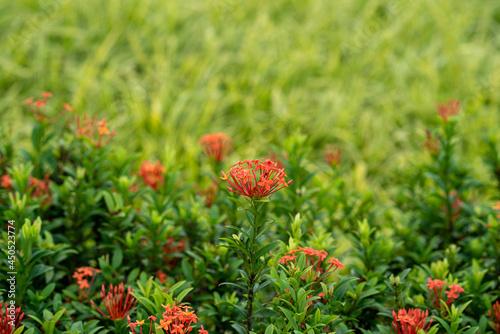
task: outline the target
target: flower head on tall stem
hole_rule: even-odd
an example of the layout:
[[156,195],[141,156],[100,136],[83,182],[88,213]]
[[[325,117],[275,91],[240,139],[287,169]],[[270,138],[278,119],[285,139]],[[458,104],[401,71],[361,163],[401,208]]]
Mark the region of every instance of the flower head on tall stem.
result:
[[340,164],[342,156],[342,152],[343,152],[342,148],[338,147],[332,147],[326,146],[324,152],[324,158],[326,163],[331,166],[336,166]]
[[[9,306],[7,302],[0,302],[0,334],[7,333],[13,333],[16,329],[20,327],[20,323],[24,316],[24,313],[21,313],[21,307],[15,308],[15,311],[11,312]],[[10,307],[14,307],[13,303]]]
[[47,105],[47,100],[52,97],[53,94],[49,92],[42,92],[41,94],[42,98],[37,100],[32,97],[26,99],[21,103],[28,106],[31,112],[39,122],[46,121],[44,122],[52,123],[56,121],[62,117],[67,111],[70,111],[74,109],[67,103],[64,103],[62,108],[58,114],[54,117],[48,117],[45,110],[45,106]]
[[230,185],[227,189],[232,192],[252,198],[258,198],[265,197],[289,185],[292,181],[285,181],[286,174],[285,174],[283,169],[279,169],[276,163],[266,159],[262,159],[260,160],[246,160],[234,164],[227,174],[222,171],[223,177],[220,179],[227,181]]
[[211,158],[220,163],[224,160],[226,156],[230,153],[232,149],[231,144],[231,138],[223,133],[213,133],[202,136],[199,142],[203,147],[206,155]]
[[447,123],[449,117],[457,115],[459,112],[461,107],[461,103],[457,100],[450,100],[445,104],[437,104],[438,113],[443,120]]
[[438,279],[433,280],[429,277],[428,280],[427,289],[432,301],[437,309],[440,309],[441,306],[439,301],[441,297],[443,286],[446,285],[446,282]]
[[[96,274],[100,273],[101,271],[97,269],[90,267],[79,267],[81,268],[76,268],[75,272],[72,277],[76,279],[79,286],[79,299],[81,300],[85,299],[89,296],[90,290],[92,286],[95,279]],[[91,281],[89,284],[88,279],[91,276]]]
[[197,323],[198,318],[191,309],[191,307],[187,306],[182,307],[168,304],[169,305],[162,305],[165,310],[162,315],[162,319],[160,319],[160,325],[155,328],[159,329],[160,328],[166,331],[166,333],[173,333],[181,334],[190,333],[192,329],[191,324],[193,323]]
[[147,162],[143,162],[137,175],[141,176],[143,180],[145,185],[154,189],[154,190],[158,190],[160,184],[164,184],[164,178],[163,174],[166,172],[166,168],[157,160],[155,163]]
[[[302,254],[304,254],[306,258],[306,267],[311,267],[311,269],[300,279],[309,280],[312,276],[312,280],[315,281],[319,279],[324,273],[328,273],[327,275],[321,278],[321,281],[325,279],[332,273],[339,268],[341,269],[345,268],[339,260],[335,258],[331,258],[326,262],[331,265],[325,270],[322,268],[322,264],[328,255],[327,251],[321,250],[316,250],[312,248],[308,247],[299,247],[298,249],[287,252],[278,262],[282,264],[286,264],[289,269],[292,269],[293,267],[298,265],[297,258]],[[331,271],[329,270],[335,268]]]
[[458,298],[458,294],[459,294],[466,291],[465,290],[457,284],[454,283],[447,288],[450,290],[444,292],[447,296],[447,300],[446,302],[447,306],[450,306],[454,300]]
[[110,285],[110,290],[106,295],[105,287],[106,286],[102,285],[102,290],[100,294],[104,305],[107,311],[108,315],[104,314],[95,304],[91,299],[91,303],[98,312],[102,315],[111,320],[117,320],[125,318],[128,314],[135,306],[138,302],[131,294],[133,291],[129,285],[125,296],[124,284],[122,283],[117,286]]
[[[94,146],[99,147],[105,146],[115,135],[116,131],[109,132],[106,118],[104,118],[99,122],[97,116],[94,116],[94,118],[88,118],[87,114],[85,114],[82,120],[79,115],[75,116],[76,131],[76,135],[81,137],[85,137],[89,138]],[[103,139],[107,136],[106,140]]]
[[419,330],[428,331],[433,321],[432,317],[426,329],[425,326],[426,320],[428,316],[428,311],[423,312],[419,309],[414,309],[412,308],[407,311],[406,309],[399,309],[397,313],[393,310],[393,316],[394,320],[392,324],[396,334],[417,334]]
[[495,330],[497,334],[500,334],[500,305],[499,301],[495,301],[497,302],[492,305],[492,310],[488,311],[493,327]]

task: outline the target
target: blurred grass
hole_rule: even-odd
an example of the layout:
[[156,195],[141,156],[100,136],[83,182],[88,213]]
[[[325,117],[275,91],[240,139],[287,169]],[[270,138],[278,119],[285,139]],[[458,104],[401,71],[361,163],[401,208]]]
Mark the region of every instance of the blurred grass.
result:
[[200,148],[197,142],[202,133],[223,131],[232,136],[236,150],[230,160],[268,155],[270,143],[280,145],[287,136],[304,133],[319,160],[324,144],[335,143],[345,147],[345,157],[354,164],[352,175],[358,186],[384,187],[393,181],[393,172],[422,158],[420,145],[426,128],[436,124],[435,104],[455,97],[464,103],[461,126],[466,138],[462,146],[469,164],[479,165],[481,149],[480,134],[497,133],[499,128],[500,1],[430,0],[408,1],[367,0],[267,1],[206,0],[200,1],[116,0],[104,1],[36,0],[0,1],[0,85],[3,93],[0,97],[1,126],[13,128],[14,137],[21,142],[28,134],[32,121],[19,102],[42,91],[53,91],[56,101],[69,101],[78,114],[89,113],[108,118],[111,130],[116,129],[118,134],[111,143],[143,152],[145,158],[168,158],[187,169],[191,178],[198,172]]

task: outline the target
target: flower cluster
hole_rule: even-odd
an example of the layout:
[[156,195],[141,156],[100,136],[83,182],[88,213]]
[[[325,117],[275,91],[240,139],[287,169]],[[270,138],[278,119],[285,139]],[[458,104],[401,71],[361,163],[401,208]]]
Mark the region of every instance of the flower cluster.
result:
[[284,170],[277,167],[277,163],[267,159],[263,159],[259,160],[246,160],[234,164],[227,174],[222,171],[223,177],[220,179],[227,181],[231,186],[226,188],[232,192],[252,198],[259,198],[268,196],[284,187],[288,187],[292,180],[286,182]]
[[428,311],[423,312],[419,309],[412,309],[407,310],[405,309],[399,309],[397,314],[394,310],[393,315],[394,320],[392,324],[396,334],[417,334],[419,330],[428,331],[433,321],[432,317],[426,329],[425,326],[426,320],[428,316]]
[[440,117],[446,122],[448,122],[448,118],[452,116],[457,115],[459,112],[461,107],[461,103],[457,100],[450,100],[445,104],[437,104],[438,114],[439,112]]
[[215,133],[202,136],[199,142],[203,147],[206,155],[217,162],[222,162],[226,156],[230,153],[232,149],[231,144],[231,138],[223,133]]
[[[457,190],[453,190],[449,193],[449,197],[453,198],[451,205],[451,215],[449,215],[449,217],[452,221],[456,220],[459,216],[461,211],[461,205],[463,204],[463,200],[461,199],[460,195],[457,195]],[[441,209],[443,213],[444,213],[447,218],[448,216],[448,210],[446,206],[442,204]],[[445,197],[444,193],[442,197]]]
[[12,183],[10,176],[7,174],[5,174],[0,177],[0,186],[9,190],[10,190]]
[[440,145],[439,138],[435,137],[429,130],[426,130],[426,139],[422,144],[425,150],[426,150],[432,154],[438,154]]
[[[162,305],[165,310],[162,315],[164,317],[160,321],[160,325],[156,327],[165,330],[167,334],[179,334],[190,333],[192,330],[191,324],[193,323],[197,324],[198,318],[194,313],[190,306],[184,306],[184,308],[174,305],[173,306],[167,305],[168,306]],[[202,329],[197,332],[200,334],[208,334],[208,331],[204,330],[202,325]]]
[[[345,268],[343,264],[336,258],[331,258],[326,262],[331,265],[323,272],[322,264],[328,255],[327,251],[321,250],[316,250],[312,248],[308,247],[299,247],[298,249],[287,252],[279,261],[279,263],[284,264],[290,269],[296,268],[298,264],[297,259],[301,254],[304,254],[306,258],[306,266],[311,268],[305,276],[301,277],[304,280],[310,280],[315,281],[325,273],[328,274],[320,279],[322,280],[326,279],[326,278],[332,273],[339,268],[341,269]],[[330,271],[331,267],[335,267],[331,272]]]
[[492,322],[492,325],[495,330],[497,334],[500,334],[500,306],[499,301],[496,301],[496,303],[492,305],[492,307],[493,313],[491,310],[489,311],[488,312]]
[[125,292],[123,282],[118,286],[110,285],[110,291],[106,294],[104,285],[102,285],[102,290],[100,294],[104,305],[109,315],[104,314],[95,304],[91,299],[91,303],[98,312],[102,315],[111,320],[124,319],[127,315],[138,302],[131,294],[133,291],[129,285],[127,292],[125,297]]
[[[20,325],[21,321],[24,317],[24,313],[21,314],[21,306],[16,309],[10,309],[7,302],[0,302],[0,333],[13,333]],[[11,304],[11,308],[15,306]]]
[[[88,297],[91,288],[95,278],[96,274],[101,272],[100,270],[90,267],[81,267],[76,269],[74,275],[71,277],[76,278],[79,287],[80,299],[84,299],[84,298]],[[88,281],[88,277],[92,277],[90,285]]]
[[[130,316],[127,316],[127,319],[129,323],[130,324],[126,326],[129,327],[132,329],[132,334],[136,334],[135,329],[135,327],[139,326],[141,334],[143,334],[142,325],[144,324],[145,320],[140,320],[142,321],[136,320],[136,322],[131,322],[131,320]],[[155,316],[150,316],[147,318],[151,320],[150,325],[149,334],[151,334],[151,333],[153,329],[153,321],[157,320]]]
[[[447,283],[444,281],[437,279],[433,280],[430,278],[428,278],[427,290],[437,310],[441,308],[440,300],[442,295],[443,288]],[[447,296],[447,300],[446,302],[447,306],[450,306],[454,300],[458,298],[458,295],[466,290],[454,283],[449,286],[449,290],[444,292]]]
[[162,250],[165,255],[164,254],[163,260],[166,265],[171,269],[173,269],[180,258],[177,256],[173,256],[173,254],[178,254],[183,252],[186,247],[186,245],[185,240],[181,240],[177,242],[175,241],[174,241],[173,237],[168,237],[167,242],[163,245]]
[[198,194],[202,197],[204,198],[204,200],[205,206],[210,207],[214,204],[218,191],[218,184],[216,180],[213,180],[208,187],[204,189],[200,189],[196,186]]
[[47,197],[43,199],[42,203],[43,205],[47,205],[51,203],[52,201],[52,195],[50,192],[49,183],[50,185],[50,175],[46,174],[43,180],[38,180],[37,178],[30,176],[29,178],[29,182],[28,189],[32,189],[31,193],[31,197],[34,198],[40,198],[45,196]]
[[[115,135],[116,131],[109,132],[106,118],[104,118],[99,122],[97,116],[94,116],[94,118],[90,118],[85,114],[82,120],[79,115],[75,115],[76,134],[77,136],[86,137],[90,139],[93,145],[97,147],[101,147],[107,144]],[[106,140],[103,142],[104,136],[108,136]]]
[[165,167],[158,161],[154,163],[148,162],[142,162],[140,169],[137,174],[137,175],[141,176],[143,180],[145,185],[152,188],[156,191],[159,187],[159,185],[164,183],[164,177],[163,175],[166,171]]
[[72,111],[73,109],[68,103],[64,103],[62,109],[55,117],[51,118],[47,116],[44,110],[48,100],[53,94],[49,92],[45,92],[41,93],[42,98],[35,101],[33,97],[25,99],[21,104],[27,105],[32,113],[39,122],[45,121],[49,123],[53,123],[59,119],[68,111]]
[[500,218],[500,201],[498,201],[497,205],[492,207],[492,209],[499,211],[497,218]]
[[331,147],[326,147],[324,153],[324,158],[326,163],[331,166],[336,166],[340,164],[342,156],[342,152],[343,152],[342,148],[338,147],[333,148]]

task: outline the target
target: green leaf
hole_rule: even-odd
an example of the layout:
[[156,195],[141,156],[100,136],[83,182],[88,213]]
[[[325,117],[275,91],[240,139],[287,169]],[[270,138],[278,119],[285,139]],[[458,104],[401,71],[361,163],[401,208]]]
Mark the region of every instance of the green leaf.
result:
[[263,255],[269,252],[277,247],[281,244],[281,241],[277,240],[274,241],[268,244],[259,250],[256,254],[256,259],[258,259]]
[[252,315],[252,317],[259,318],[276,317],[280,314],[279,313],[271,309],[265,308],[259,310]]
[[246,328],[245,328],[242,326],[238,324],[234,323],[231,326],[240,334],[246,334]]
[[41,294],[42,300],[46,298],[52,293],[56,286],[56,284],[55,283],[51,283],[42,290]]
[[184,290],[180,293],[179,294],[176,298],[178,302],[181,302],[186,295],[192,290],[194,289],[192,288],[188,288]]
[[118,269],[121,265],[123,260],[123,252],[121,248],[116,248],[113,254],[112,261],[112,266],[114,269]]

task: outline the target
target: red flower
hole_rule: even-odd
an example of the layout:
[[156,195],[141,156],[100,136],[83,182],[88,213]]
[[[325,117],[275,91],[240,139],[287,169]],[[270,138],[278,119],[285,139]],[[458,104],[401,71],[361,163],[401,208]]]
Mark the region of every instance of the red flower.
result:
[[202,145],[207,156],[213,159],[218,162],[222,162],[227,155],[229,154],[232,149],[231,144],[231,138],[223,133],[216,133],[212,134],[207,134],[201,137],[200,142],[201,146]]
[[119,286],[110,285],[110,291],[106,294],[104,285],[102,285],[102,289],[101,294],[102,301],[109,315],[104,314],[95,304],[91,299],[91,303],[98,312],[110,320],[114,320],[121,319],[125,318],[130,311],[136,305],[138,301],[129,293],[134,292],[129,285],[126,296],[125,295],[124,286],[122,282]]
[[500,334],[500,306],[499,301],[496,301],[496,303],[492,305],[492,307],[493,313],[491,310],[488,312],[492,322],[493,327],[495,330],[497,334]]
[[407,310],[405,309],[400,309],[397,314],[393,310],[393,316],[394,320],[392,324],[396,334],[416,334],[420,330],[428,331],[434,319],[431,319],[426,329],[425,327],[425,323],[428,316],[428,311],[423,312],[419,309],[412,309]]
[[433,136],[433,135],[429,130],[425,130],[426,134],[426,139],[423,143],[422,145],[426,150],[432,154],[437,154],[439,151],[439,140],[438,138]]
[[463,288],[458,285],[454,283],[448,287],[450,290],[445,292],[448,298],[446,304],[447,302],[447,306],[450,306],[454,300],[458,298],[458,294],[459,294],[465,291]]
[[[87,118],[86,113],[81,121],[79,114],[75,116],[76,134],[78,136],[83,136],[89,138],[94,146],[101,147],[107,144],[115,135],[116,131],[109,132],[107,125],[106,117],[99,121],[96,115],[93,119]],[[72,110],[72,107],[68,105],[65,105],[65,110]],[[108,138],[103,142],[104,136],[108,136]]]
[[47,100],[52,97],[52,93],[48,92],[41,93],[43,99],[35,101],[32,97],[25,99],[22,103],[23,105],[27,105],[32,113],[38,121],[45,121],[49,123],[53,123],[64,115],[69,109],[65,108],[67,104],[64,105],[62,110],[53,118],[48,117],[45,112],[43,107],[47,106]]
[[499,219],[500,217],[500,201],[498,201],[496,206],[493,206],[492,209],[499,211],[498,216]]
[[190,333],[192,329],[191,324],[193,323],[197,323],[198,318],[193,311],[188,310],[192,307],[186,306],[184,307],[184,311],[182,308],[175,305],[172,306],[168,305],[166,306],[162,305],[165,310],[162,315],[163,317],[160,321],[160,325],[155,328],[160,328],[166,331],[166,333],[177,333],[179,334]]
[[166,171],[165,167],[158,161],[154,164],[149,162],[143,162],[139,171],[137,175],[141,176],[146,186],[153,188],[154,190],[158,190],[159,184],[164,184],[164,177],[163,175]]
[[198,334],[209,334],[209,332],[203,328],[203,324],[201,327],[202,328],[198,330]]
[[334,148],[326,146],[325,149],[324,154],[324,158],[327,164],[331,166],[335,166],[340,164],[343,150],[339,147]]
[[441,297],[442,291],[442,287],[447,283],[443,281],[438,279],[433,280],[430,278],[428,278],[428,282],[427,286],[428,292],[431,298],[435,304],[436,309],[440,309],[441,306],[439,301]]
[[[449,218],[453,221],[457,219],[459,217],[461,210],[461,206],[463,203],[462,199],[461,199],[460,195],[457,195],[457,191],[456,190],[452,190],[449,194],[450,200],[451,198],[453,199],[451,205],[451,212],[452,212]],[[441,209],[445,215],[446,216],[448,217],[448,211],[446,206],[442,204]],[[443,197],[445,196],[443,193]]]
[[9,334],[14,332],[20,325],[21,321],[24,317],[24,313],[20,314],[21,307],[15,308],[15,305],[11,304],[10,308],[14,310],[13,312],[10,311],[9,306],[7,302],[0,302],[0,334]]
[[441,118],[446,122],[448,122],[448,117],[456,115],[459,113],[461,107],[461,103],[457,100],[449,100],[445,105],[439,104],[437,104],[437,106],[438,112]]
[[[324,271],[321,265],[328,255],[327,251],[321,250],[316,250],[312,248],[308,247],[299,247],[298,249],[287,252],[278,262],[282,264],[286,264],[291,269],[294,265],[298,265],[297,258],[301,253],[305,254],[306,258],[306,267],[312,267],[310,271],[305,276],[301,277],[303,280],[307,280],[308,278],[312,276],[312,280],[316,280],[325,273],[329,274],[320,279],[323,280],[325,279],[338,268],[345,268],[338,259],[334,258],[330,259],[326,262],[331,265]],[[330,272],[330,269],[335,266],[334,270]]]
[[[74,274],[72,277],[77,279],[77,283],[79,286],[79,299],[82,300],[87,298],[90,292],[90,289],[94,281],[96,274],[101,272],[100,270],[90,267],[81,267],[76,269]],[[87,276],[92,278],[92,279],[89,285],[88,281]]]
[[158,270],[156,273],[157,277],[160,282],[160,283],[164,283],[166,280],[167,276],[162,270]]
[[10,189],[12,183],[9,175],[5,174],[0,177],[1,181],[0,185],[4,188],[9,189]]
[[50,175],[46,174],[42,182],[38,179],[31,176],[29,178],[29,182],[28,189],[32,189],[31,198],[40,198],[46,196],[48,196],[42,200],[41,205],[50,205],[52,201],[52,195],[50,192],[49,183],[50,185]]
[[277,168],[277,164],[267,159],[260,160],[247,160],[234,164],[227,175],[222,171],[223,177],[220,178],[226,181],[232,186],[226,188],[230,191],[247,197],[256,198],[265,197],[289,185],[293,181],[291,180],[287,182],[285,180],[286,175],[283,169]]

